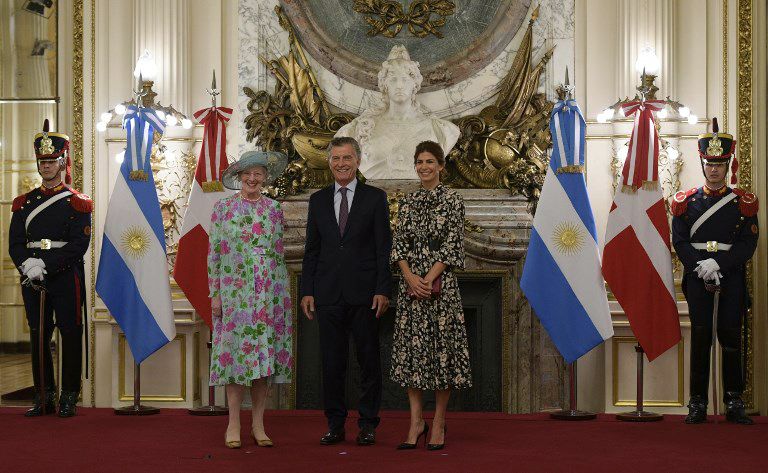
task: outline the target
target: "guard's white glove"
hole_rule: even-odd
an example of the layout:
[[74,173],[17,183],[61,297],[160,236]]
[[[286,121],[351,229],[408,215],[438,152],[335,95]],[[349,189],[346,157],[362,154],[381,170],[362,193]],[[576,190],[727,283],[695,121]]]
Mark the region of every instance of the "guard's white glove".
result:
[[39,267],[44,270],[45,264],[43,260],[38,258],[27,258],[22,264],[22,273],[27,277],[29,270],[33,267]]
[[33,266],[27,271],[26,275],[30,280],[34,280],[41,281],[44,279],[44,274],[48,274],[46,270],[39,266]]
[[706,281],[714,279],[714,275],[718,272],[720,268],[717,262],[713,258],[709,258],[709,259],[697,261],[698,266],[695,269],[699,277]]
[[719,271],[715,271],[715,272],[710,279],[705,279],[705,282],[712,282],[716,285],[720,286],[720,281],[723,276],[722,275]]

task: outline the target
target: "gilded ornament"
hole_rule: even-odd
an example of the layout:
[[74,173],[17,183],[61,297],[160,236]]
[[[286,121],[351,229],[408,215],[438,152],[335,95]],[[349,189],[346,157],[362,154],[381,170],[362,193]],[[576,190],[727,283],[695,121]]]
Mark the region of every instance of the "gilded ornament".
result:
[[53,147],[52,141],[48,136],[47,132],[43,132],[43,136],[40,142],[39,153],[43,155],[48,155],[52,154],[55,150],[54,145]]
[[721,141],[716,132],[712,137],[708,145],[706,152],[707,156],[718,156],[722,155],[723,151]]
[[[738,76],[737,81],[738,123],[737,128],[739,164],[738,177],[739,187],[748,190],[752,190],[752,153],[753,143],[752,138],[753,128],[753,52],[752,48],[753,34],[753,21],[752,0],[738,0],[738,62],[737,66]],[[754,352],[753,348],[754,338],[754,314],[751,308],[747,310],[744,322],[744,350],[746,359],[745,374],[745,388],[743,396],[748,408],[752,408],[754,404]],[[754,267],[751,260],[746,265],[747,290],[752,298],[754,286]]]
[[[72,121],[72,158],[73,166],[72,170],[73,186],[77,189],[83,190],[84,160],[83,152],[84,148],[83,130],[84,116],[84,21],[84,0],[74,0],[72,6],[74,30],[72,39],[73,45],[72,54],[72,92],[73,90],[71,117]],[[90,14],[93,18],[93,9]]]
[[423,38],[431,34],[439,38],[443,38],[443,34],[438,30],[446,24],[446,18],[454,14],[456,4],[451,0],[415,0],[409,4],[407,14],[401,1],[385,0],[353,0],[353,11],[366,15],[364,20],[372,27],[366,34],[370,36],[382,35],[387,38],[393,38],[397,36],[406,24],[410,33],[419,38]]

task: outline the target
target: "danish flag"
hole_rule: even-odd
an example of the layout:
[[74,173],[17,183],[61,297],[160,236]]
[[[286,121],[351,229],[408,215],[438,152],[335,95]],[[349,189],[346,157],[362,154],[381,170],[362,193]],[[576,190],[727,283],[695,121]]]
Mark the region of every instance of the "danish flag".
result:
[[230,194],[221,183],[222,172],[229,166],[226,154],[226,123],[231,117],[232,109],[223,107],[210,107],[197,111],[193,116],[204,126],[203,141],[197,166],[182,227],[174,270],[174,279],[182,290],[193,307],[211,328],[211,302],[208,291],[207,257],[209,240],[209,232],[213,208],[217,201]]
[[671,259],[670,230],[662,192],[658,185],[658,161],[659,143],[652,112],[662,109],[663,101],[636,101],[623,104],[625,116],[635,115],[634,126],[629,146],[629,152],[623,167],[622,182],[615,193],[607,224],[603,261],[603,274],[607,283],[626,314],[634,334],[650,362],[680,341],[679,315],[677,310]]

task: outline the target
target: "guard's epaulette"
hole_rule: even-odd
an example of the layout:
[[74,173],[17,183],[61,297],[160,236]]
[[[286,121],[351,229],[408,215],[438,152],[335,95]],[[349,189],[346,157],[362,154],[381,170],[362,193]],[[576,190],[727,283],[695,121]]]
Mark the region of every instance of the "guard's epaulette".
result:
[[83,213],[92,213],[93,209],[93,201],[89,196],[74,189],[70,188],[68,189],[73,193],[72,197],[70,201],[71,206],[77,211]]
[[758,199],[754,193],[748,192],[742,189],[737,188],[733,188],[733,192],[739,197],[739,208],[741,213],[745,216],[750,217],[756,215],[759,209],[759,203]]
[[671,211],[674,216],[681,216],[686,212],[687,208],[688,199],[696,193],[699,189],[694,187],[686,191],[680,191],[675,194],[672,199],[671,206]]
[[18,196],[13,200],[12,207],[12,212],[16,212],[22,208],[25,202],[26,198],[26,194],[23,194]]

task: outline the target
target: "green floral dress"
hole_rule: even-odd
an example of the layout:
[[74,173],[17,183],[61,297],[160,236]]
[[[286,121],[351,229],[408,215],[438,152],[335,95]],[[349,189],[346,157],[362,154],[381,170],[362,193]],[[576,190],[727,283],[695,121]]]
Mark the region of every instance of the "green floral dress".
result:
[[214,208],[209,242],[208,269],[210,297],[220,296],[222,301],[222,317],[214,317],[210,385],[236,384],[249,386],[252,380],[267,377],[274,383],[291,383],[293,362],[292,349],[292,312],[288,274],[284,258],[283,237],[284,217],[279,202],[265,197],[253,202],[236,195],[219,200]]
[[442,287],[439,295],[430,299],[412,299],[407,293],[407,283],[401,278],[398,290],[390,378],[401,386],[427,390],[434,390],[466,388],[472,386],[468,344],[463,309],[457,278],[454,271],[464,267],[463,229],[465,212],[463,198],[454,191],[440,185],[432,191],[422,188],[404,197],[399,206],[398,223],[393,242],[391,263],[406,260],[412,272],[420,276],[426,275],[436,261],[448,265],[442,274]]

